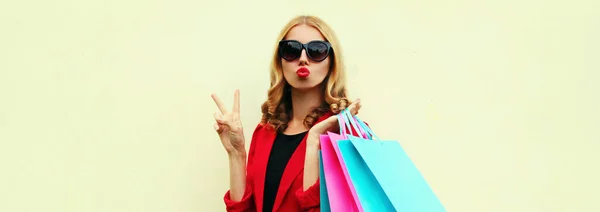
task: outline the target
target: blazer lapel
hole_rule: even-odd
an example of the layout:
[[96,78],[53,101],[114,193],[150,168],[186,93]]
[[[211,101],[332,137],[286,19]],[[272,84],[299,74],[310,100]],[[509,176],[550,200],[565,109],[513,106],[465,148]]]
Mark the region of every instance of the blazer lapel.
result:
[[266,173],[267,165],[272,147],[276,136],[275,132],[270,127],[266,127],[261,130],[257,136],[257,145],[254,162],[254,185],[255,197],[256,204],[258,211],[263,211],[264,188]]
[[306,140],[307,136],[305,136],[291,157],[284,171],[278,190],[276,198],[274,204],[273,211],[277,211],[282,202],[283,198],[289,189],[297,175],[303,170],[304,166],[304,162],[306,146]]
[[[299,173],[304,169],[304,165],[306,149],[306,145],[308,134],[307,133],[295,151],[292,155],[284,171],[278,190],[274,204],[273,211],[277,211],[281,204],[285,195],[288,191]],[[331,113],[328,113],[323,116],[319,118],[315,124],[320,122],[324,120],[332,115]],[[269,147],[269,153],[271,150]],[[272,140],[270,146],[273,142]],[[264,187],[264,181],[263,184]]]

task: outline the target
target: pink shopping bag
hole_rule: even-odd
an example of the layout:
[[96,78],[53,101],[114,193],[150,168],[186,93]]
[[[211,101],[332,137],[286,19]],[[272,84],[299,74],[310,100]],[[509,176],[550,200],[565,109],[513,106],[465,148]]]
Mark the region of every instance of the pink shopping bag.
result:
[[[322,158],[323,166],[330,206],[332,212],[364,212],[345,165],[338,146],[336,143],[341,140],[347,140],[347,129],[343,126],[351,127],[348,124],[343,122],[344,119],[338,119],[340,126],[340,134],[329,132],[325,135],[320,135]],[[364,134],[359,128],[356,133],[364,135]]]

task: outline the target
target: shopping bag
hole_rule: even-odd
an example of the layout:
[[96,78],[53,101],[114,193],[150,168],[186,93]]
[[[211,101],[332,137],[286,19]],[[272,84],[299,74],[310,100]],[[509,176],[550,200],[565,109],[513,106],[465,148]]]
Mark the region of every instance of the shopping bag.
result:
[[384,141],[380,140],[366,124],[356,116],[351,116],[348,111],[344,111],[339,114],[338,119],[342,119],[364,132],[366,136],[362,137],[348,135],[346,140],[337,141],[340,152],[353,185],[365,211],[389,211],[412,212],[445,212],[444,208],[420,172],[397,141],[389,140]]
[[[363,210],[366,211],[396,211],[381,187],[358,152],[348,138],[353,135],[345,135],[345,139],[341,139],[336,142],[339,151],[339,155],[344,162],[344,170],[346,170],[349,180],[354,188]],[[340,124],[340,129],[347,127],[350,123],[346,113],[348,111],[343,111],[338,117]],[[370,138],[370,136],[365,134],[364,130],[358,129],[362,137]],[[356,124],[354,124],[354,128],[356,131]]]
[[346,135],[351,134],[361,135],[361,131],[357,128],[353,128],[351,125],[342,122],[342,119],[338,119],[338,123],[342,126],[346,126],[348,128],[342,127],[340,129],[340,134],[329,132],[325,135],[321,135],[321,150],[323,155],[324,165],[324,172],[326,181],[330,182],[335,179],[335,185],[325,184],[328,190],[329,202],[332,211],[352,211],[363,212],[362,207],[352,183],[350,181],[348,174],[336,143],[340,140],[347,140]]
[[321,150],[319,150],[319,180],[320,188],[319,186],[320,192],[320,211],[323,212],[329,212],[331,211],[330,206],[327,189],[326,184],[326,180],[325,178],[323,165],[322,154]]
[[325,134],[320,136],[320,142],[323,166],[323,173],[326,184],[325,185],[327,189],[327,195],[331,211],[336,212],[358,212],[359,208],[356,204],[349,186],[339,161],[331,141],[329,135]]
[[344,159],[347,171],[352,183],[353,184],[363,209],[367,212],[374,211],[396,211],[389,199],[373,174],[369,169],[367,165],[349,139],[338,141],[339,150]]
[[327,132],[327,135],[328,134],[334,150],[339,162],[342,172],[344,175],[344,181],[347,185],[350,192],[351,193],[353,202],[356,206],[357,210],[361,212],[364,211],[364,210],[359,199],[354,186],[351,181],[350,177],[346,168],[345,162],[342,157],[339,149],[339,145],[336,144],[340,141],[347,140],[347,134],[345,130],[341,130],[341,134],[331,133],[333,132]]

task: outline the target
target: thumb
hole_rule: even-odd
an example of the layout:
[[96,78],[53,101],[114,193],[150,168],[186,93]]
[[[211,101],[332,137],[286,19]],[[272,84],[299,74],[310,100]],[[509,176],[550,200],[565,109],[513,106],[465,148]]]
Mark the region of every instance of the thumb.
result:
[[215,121],[220,125],[218,126],[222,127],[222,125],[227,125],[228,127],[229,123],[228,120],[223,117],[220,113],[215,112],[214,115]]
[[221,134],[223,132],[224,128],[225,127],[222,127],[219,123],[215,123],[214,126],[215,131],[219,134]]

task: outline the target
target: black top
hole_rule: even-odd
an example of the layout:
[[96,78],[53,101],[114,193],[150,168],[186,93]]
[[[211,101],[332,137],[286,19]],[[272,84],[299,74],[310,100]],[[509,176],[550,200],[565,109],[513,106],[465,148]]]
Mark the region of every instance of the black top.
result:
[[307,132],[303,132],[295,135],[288,135],[280,133],[276,136],[268,161],[266,172],[263,205],[263,212],[272,212],[275,200],[281,179],[286,166],[292,155],[303,139]]

